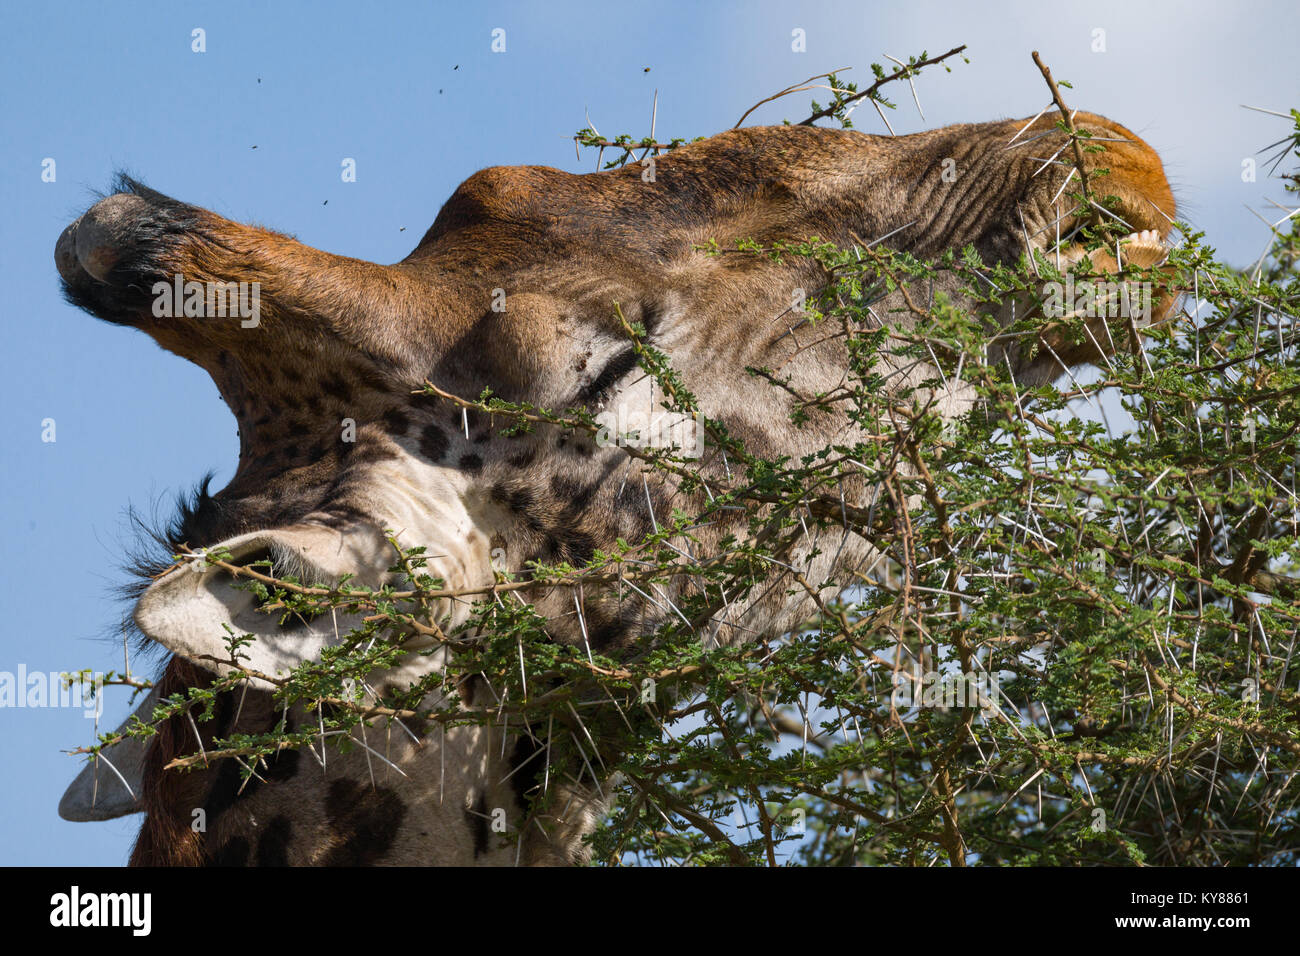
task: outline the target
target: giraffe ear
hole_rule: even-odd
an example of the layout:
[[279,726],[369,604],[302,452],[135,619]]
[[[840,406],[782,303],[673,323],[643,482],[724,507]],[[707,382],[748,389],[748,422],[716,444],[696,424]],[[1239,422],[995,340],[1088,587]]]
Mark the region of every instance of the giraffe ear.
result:
[[[252,634],[255,640],[239,649],[241,666],[265,675],[280,676],[304,660],[317,658],[321,649],[349,631],[342,616],[327,615],[309,623],[291,618],[280,624],[281,614],[260,611],[258,597],[249,590],[233,587],[237,579],[229,571],[196,560],[192,565],[179,565],[149,586],[137,605],[134,619],[144,634],[169,650],[222,677],[232,672],[229,638]],[[245,565],[257,560],[270,559],[275,577],[293,576],[303,585],[335,585],[344,574],[353,574],[351,583],[378,586],[397,557],[381,532],[368,526],[352,526],[346,532],[318,525],[297,525],[286,528],[252,532],[221,542],[234,564]],[[272,683],[253,677],[254,686],[271,690]]]
[[[102,760],[89,760],[65,792],[58,806],[59,817],[72,822],[103,821],[143,811],[139,799],[142,789],[143,763],[148,742],[141,738],[127,738],[100,751]],[[158,689],[154,686],[131,716],[118,727],[115,733],[123,732],[136,716],[147,722],[158,700]]]

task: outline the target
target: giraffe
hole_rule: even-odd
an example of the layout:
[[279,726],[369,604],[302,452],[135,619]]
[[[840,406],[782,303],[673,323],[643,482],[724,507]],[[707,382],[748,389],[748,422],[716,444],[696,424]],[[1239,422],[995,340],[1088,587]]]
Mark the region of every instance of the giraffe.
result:
[[[582,175],[541,167],[492,167],[474,174],[454,192],[412,254],[393,266],[320,252],[280,233],[240,224],[124,178],[59,236],[54,255],[67,300],[104,320],[137,329],[209,372],[238,423],[240,448],[235,477],[219,492],[200,489],[165,534],[167,549],[223,546],[238,563],[264,557],[303,580],[336,581],[344,574],[373,587],[391,579],[388,529],[406,546],[428,546],[430,572],[454,588],[477,589],[493,582],[493,554],[503,553],[512,572],[534,559],[583,563],[599,548],[644,536],[675,502],[672,482],[614,448],[552,428],[506,439],[480,412],[415,393],[427,379],[450,395],[476,396],[488,387],[507,400],[548,408],[654,407],[662,396],[639,366],[613,305],[667,355],[704,410],[759,453],[809,454],[854,432],[834,415],[796,428],[780,392],[744,373],[745,367],[786,367],[796,388],[826,392],[844,377],[848,356],[835,338],[796,350],[784,321],[792,289],[817,289],[826,279],[811,259],[707,256],[704,245],[821,237],[845,246],[869,236],[924,259],[971,244],[987,263],[1014,262],[1029,246],[1044,252],[1058,223],[1063,171],[1039,162],[1065,142],[1050,118],[965,124],[894,138],[815,127],[753,127],[733,130],[659,156],[650,182],[636,166]],[[292,730],[314,719],[300,710],[277,714],[266,682],[250,676],[241,693],[226,692],[202,732],[172,717],[147,744],[131,739],[104,751],[129,787],[88,763],[59,804],[65,819],[86,820],[145,813],[131,861],[134,865],[565,865],[586,860],[584,839],[605,809],[601,786],[565,781],[553,813],[513,841],[496,839],[486,823],[501,807],[516,818],[536,792],[537,742],[499,727],[461,727],[437,734],[415,722],[349,753],[284,750],[245,784],[232,758],[184,775],[163,769],[170,759],[233,733],[265,730],[283,715]],[[160,564],[143,577],[133,617],[144,639],[167,654],[157,686],[138,711],[147,715],[156,699],[226,674],[223,624],[252,636],[248,669],[272,676],[320,653],[337,631],[309,621],[280,626],[219,568]],[[1131,131],[1101,116],[1079,112],[1075,125],[1107,141],[1107,153],[1083,161],[1110,169],[1105,186],[1134,232],[1126,243],[1129,258],[1159,262],[1176,207],[1157,154]],[[589,592],[576,616],[570,590],[531,593],[551,639],[617,657],[670,614],[660,602]],[[782,633],[806,615],[809,601],[775,585],[703,625],[701,639],[726,644]],[[1069,341],[1044,325],[1045,350],[1017,340],[992,344],[1023,384],[1041,384],[1099,356],[1096,347]],[[184,280],[208,289],[256,290],[257,315],[197,316],[158,303]],[[809,581],[870,557],[867,543],[807,548]],[[428,653],[371,678],[391,687],[445,663]],[[965,415],[975,399],[959,386],[939,398],[945,416]],[[447,600],[436,609],[452,627],[468,619],[472,602]],[[1007,149],[1015,138],[1038,140],[1037,149]],[[486,702],[484,688],[468,688],[465,701]],[[707,548],[729,529],[701,531]]]

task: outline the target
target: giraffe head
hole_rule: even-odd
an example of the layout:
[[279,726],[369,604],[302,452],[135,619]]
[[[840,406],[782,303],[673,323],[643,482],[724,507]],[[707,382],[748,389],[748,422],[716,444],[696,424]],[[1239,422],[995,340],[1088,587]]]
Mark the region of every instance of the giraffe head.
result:
[[[1067,167],[1042,162],[1066,142],[1050,119],[957,126],[894,139],[804,126],[737,129],[657,158],[649,178],[641,166],[581,176],[541,167],[491,168],[472,176],[451,196],[414,252],[388,267],[324,253],[281,234],[237,223],[126,180],[62,232],[54,254],[68,300],[107,321],[135,328],[209,372],[238,422],[241,449],[235,477],[217,494],[199,493],[168,532],[171,550],[225,548],[237,564],[266,557],[279,575],[332,584],[345,574],[373,587],[396,579],[397,547],[426,547],[429,574],[470,595],[533,560],[581,562],[620,539],[638,540],[675,506],[678,489],[616,448],[552,428],[504,438],[484,414],[420,393],[424,382],[469,399],[484,391],[537,406],[661,414],[656,384],[641,372],[618,315],[639,323],[712,416],[756,451],[799,456],[852,434],[844,420],[792,424],[789,395],[747,374],[746,367],[785,368],[799,390],[829,392],[848,368],[842,340],[799,343],[788,320],[793,291],[817,289],[826,279],[812,260],[706,255],[704,245],[820,237],[845,245],[873,239],[924,258],[972,244],[986,262],[1014,262],[1028,246],[1043,253],[1076,226],[1060,196]],[[232,760],[180,778],[162,767],[203,740],[274,723],[267,680],[318,654],[357,621],[345,617],[280,623],[224,570],[197,559],[155,569],[134,610],[141,632],[173,655],[161,680],[163,694],[228,673],[227,629],[255,636],[242,667],[255,672],[242,696],[227,695],[212,729],[167,728],[147,746],[124,743],[116,753],[133,788],[115,795],[115,780],[88,767],[67,794],[60,812],[77,820],[145,810],[138,862],[553,862],[581,859],[581,837],[600,811],[600,788],[574,787],[564,810],[506,848],[486,827],[500,809],[513,820],[527,801],[535,776],[519,771],[539,745],[481,727],[433,734],[412,726],[349,755],[285,753],[242,789]],[[1102,268],[1118,268],[1118,257],[1159,262],[1175,206],[1157,155],[1133,133],[1101,117],[1079,113],[1075,122],[1107,143],[1084,164],[1111,170],[1104,183],[1133,233]],[[557,589],[529,593],[557,640],[616,655],[670,614],[662,601],[588,592]],[[709,640],[736,641],[789,628],[807,609],[779,581],[705,626]],[[1044,382],[1106,350],[1067,339],[1046,319],[1038,341],[992,341],[1024,382]],[[811,581],[870,554],[862,542],[810,551]],[[373,675],[377,687],[441,665],[438,655],[412,655],[404,670]],[[446,598],[434,613],[451,628],[467,619],[474,597]],[[959,415],[971,402],[956,395],[946,410]],[[189,826],[197,808],[208,818],[203,833]],[[705,547],[730,529],[702,530]],[[702,468],[723,468],[706,450]],[[1066,242],[1067,265],[1082,254]]]

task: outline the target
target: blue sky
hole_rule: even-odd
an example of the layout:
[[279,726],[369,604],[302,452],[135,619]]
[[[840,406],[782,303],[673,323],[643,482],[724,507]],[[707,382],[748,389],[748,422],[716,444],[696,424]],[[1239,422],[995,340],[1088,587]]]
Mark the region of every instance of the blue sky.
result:
[[[1284,135],[1283,121],[1239,108],[1242,103],[1282,110],[1300,103],[1294,12],[1286,2],[1011,4],[818,2],[479,3],[244,2],[7,4],[0,16],[1,190],[0,275],[9,291],[4,316],[1,500],[7,519],[0,534],[5,617],[0,634],[0,672],[120,667],[121,563],[130,539],[124,508],[163,506],[212,468],[218,488],[230,477],[238,449],[234,422],[207,376],[134,332],[101,323],[61,302],[52,254],[58,234],[122,168],[180,199],[288,232],[329,251],[388,263],[406,256],[460,180],[488,164],[543,164],[573,171],[592,169],[594,156],[576,162],[571,137],[589,115],[602,134],[646,134],[655,89],[659,90],[658,135],[692,137],[728,129],[756,101],[815,73],[851,66],[845,77],[865,82],[871,62],[968,43],[970,62],[916,81],[927,119],[918,117],[905,88],[896,88],[895,131],[1037,113],[1048,97],[1028,53],[1039,48],[1073,105],[1107,115],[1137,131],[1161,153],[1182,208],[1229,261],[1253,261],[1266,244],[1263,227],[1246,206],[1267,213],[1284,194],[1274,181],[1241,182],[1241,160]],[[75,708],[0,709],[0,863],[116,865],[125,861],[139,818],[100,824],[65,824],[54,809],[78,765],[61,751],[90,741],[92,724]],[[749,124],[803,118],[810,94],[799,94],[756,111]],[[125,695],[113,695],[104,718],[108,730],[125,714]],[[871,110],[853,116],[864,132],[886,132]],[[340,161],[356,158],[357,182],[341,182]],[[192,29],[206,30],[206,53],[191,52]],[[494,28],[506,30],[506,52],[490,52]],[[791,51],[791,31],[805,30],[806,53]],[[55,419],[57,441],[41,441],[43,419]],[[42,182],[42,161],[55,159],[56,181]],[[1105,31],[1105,52],[1092,52],[1097,28]]]

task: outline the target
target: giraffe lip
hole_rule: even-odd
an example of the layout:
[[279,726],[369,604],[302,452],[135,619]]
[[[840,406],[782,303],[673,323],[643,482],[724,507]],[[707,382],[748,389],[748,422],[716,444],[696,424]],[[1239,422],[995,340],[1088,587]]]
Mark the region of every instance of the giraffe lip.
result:
[[73,304],[110,323],[139,327],[151,318],[150,308],[153,298],[147,291],[157,279],[168,278],[180,270],[172,265],[170,253],[183,234],[195,228],[188,208],[160,197],[133,192],[118,192],[99,200],[63,230],[55,244],[54,259],[66,298]]
[[57,240],[55,252],[55,262],[57,270],[66,283],[75,281],[82,275],[83,271],[76,253],[76,234],[82,219],[80,217],[64,229]]
[[109,281],[109,274],[121,259],[132,250],[136,224],[149,209],[148,201],[134,194],[116,194],[99,201],[63,231],[56,244],[55,255],[56,267],[64,281],[74,282],[87,275],[102,283]]
[[130,254],[136,244],[139,225],[148,215],[151,206],[145,198],[129,193],[119,193],[101,200],[84,213],[77,222],[76,237],[76,254],[83,270],[102,282],[107,282],[111,271],[117,263]]

